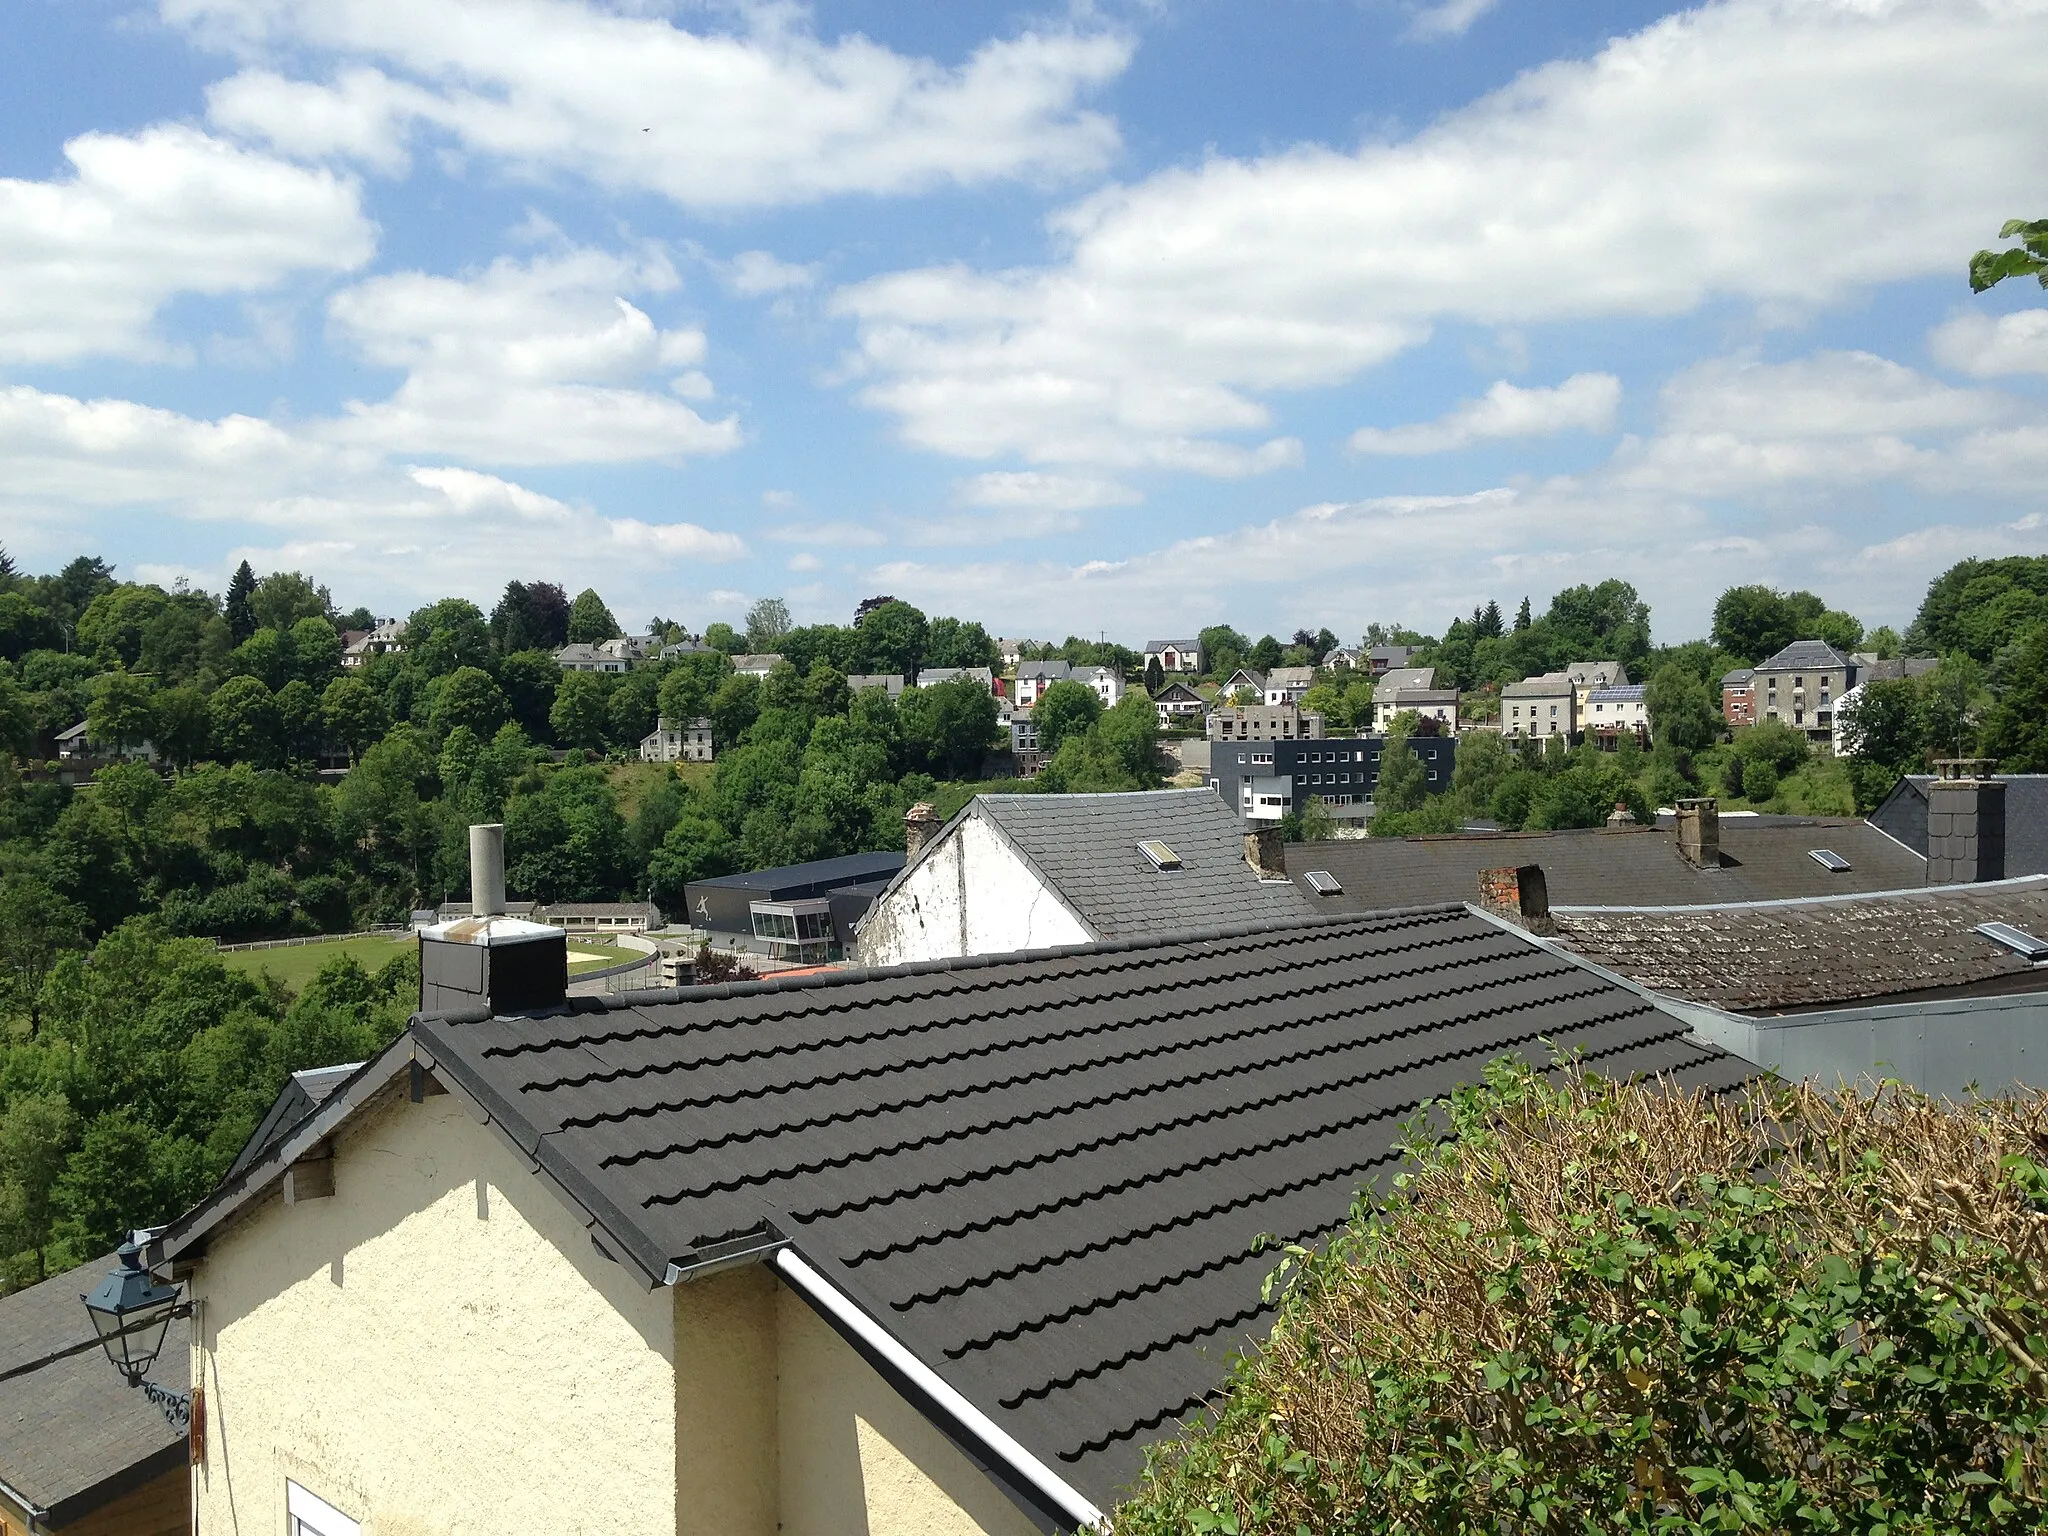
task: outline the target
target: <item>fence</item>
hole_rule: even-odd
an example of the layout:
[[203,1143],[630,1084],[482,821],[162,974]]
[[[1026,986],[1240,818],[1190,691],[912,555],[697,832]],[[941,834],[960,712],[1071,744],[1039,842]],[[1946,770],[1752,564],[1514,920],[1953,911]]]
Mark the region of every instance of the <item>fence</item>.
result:
[[223,953],[282,948],[341,941],[355,938],[404,936],[413,931],[409,926],[383,926],[348,933],[315,935],[233,943],[225,943],[215,940],[216,951]]

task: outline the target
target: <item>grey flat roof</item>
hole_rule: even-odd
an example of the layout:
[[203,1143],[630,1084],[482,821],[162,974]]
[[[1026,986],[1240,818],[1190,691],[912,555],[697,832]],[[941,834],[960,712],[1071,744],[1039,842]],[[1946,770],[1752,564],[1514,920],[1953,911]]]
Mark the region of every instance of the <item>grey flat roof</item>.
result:
[[[1869,823],[1848,818],[1729,818],[1720,820],[1721,866],[1698,870],[1679,857],[1675,831],[1668,825],[1620,830],[1451,834],[1408,838],[1373,838],[1287,845],[1288,873],[1305,892],[1308,870],[1327,870],[1343,883],[1343,895],[1313,898],[1318,910],[1358,910],[1477,898],[1481,870],[1533,864],[1543,867],[1551,905],[1673,905],[1778,899],[1924,886],[1925,861]],[[1851,870],[1832,874],[1809,857],[1814,848],[1829,848],[1851,861]]]
[[691,886],[743,889],[761,894],[803,886],[860,882],[890,875],[903,866],[906,856],[901,852],[869,852],[689,882]]

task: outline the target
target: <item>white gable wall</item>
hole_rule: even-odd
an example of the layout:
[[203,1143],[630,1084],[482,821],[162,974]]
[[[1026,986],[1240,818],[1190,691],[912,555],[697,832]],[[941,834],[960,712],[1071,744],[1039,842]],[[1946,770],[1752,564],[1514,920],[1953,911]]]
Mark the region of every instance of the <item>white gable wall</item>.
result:
[[876,902],[862,921],[857,947],[863,964],[888,965],[1090,942],[1092,935],[1000,834],[979,814],[959,821],[889,892]]

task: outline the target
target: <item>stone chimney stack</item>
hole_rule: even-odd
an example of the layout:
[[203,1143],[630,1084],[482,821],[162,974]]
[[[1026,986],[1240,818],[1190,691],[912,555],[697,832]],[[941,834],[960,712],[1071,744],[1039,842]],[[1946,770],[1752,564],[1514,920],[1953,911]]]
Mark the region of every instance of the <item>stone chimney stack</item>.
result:
[[1547,893],[1547,880],[1540,865],[1499,868],[1481,871],[1479,878],[1479,906],[1535,934],[1554,934],[1556,930],[1550,915]]
[[905,817],[905,844],[907,857],[914,860],[922,849],[941,828],[942,823],[932,803],[920,802],[910,808]]
[[1638,825],[1632,813],[1625,803],[1617,801],[1605,824],[1608,830],[1623,830],[1633,828]]
[[505,827],[501,824],[476,824],[469,827],[470,866],[472,890],[471,916],[481,918],[505,914],[506,908],[504,840]]
[[2005,877],[2006,784],[1992,775],[1992,762],[1981,759],[1937,760],[1935,779],[1928,787],[1928,884],[1943,885],[1998,880]]
[[1286,879],[1283,842],[1279,829],[1275,826],[1267,826],[1244,833],[1244,852],[1246,862],[1262,880]]
[[1695,868],[1710,869],[1719,868],[1718,803],[1714,797],[1680,798],[1675,804],[1679,850],[1682,857]]

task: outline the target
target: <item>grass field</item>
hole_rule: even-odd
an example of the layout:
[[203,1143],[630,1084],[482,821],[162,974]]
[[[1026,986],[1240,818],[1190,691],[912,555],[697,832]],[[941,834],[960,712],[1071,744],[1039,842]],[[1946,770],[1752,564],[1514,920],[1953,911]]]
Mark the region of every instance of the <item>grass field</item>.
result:
[[[280,948],[229,952],[220,956],[228,967],[254,974],[265,971],[294,992],[301,991],[324,964],[345,953],[372,974],[398,955],[411,952],[417,941],[408,935],[396,938],[384,936],[358,936]],[[643,952],[625,949],[613,944],[572,939],[569,943],[569,966],[571,975],[644,957]]]
[[708,784],[714,771],[713,765],[697,763],[666,764],[630,762],[612,765],[607,776],[617,798],[621,814],[629,823],[633,818],[643,797],[672,774],[691,787]]
[[366,970],[373,973],[391,960],[414,949],[417,941],[410,935],[395,937],[378,935],[341,938],[318,943],[270,949],[235,951],[220,956],[226,966],[253,974],[265,971],[295,992],[302,989],[325,963],[341,954],[347,954]]

